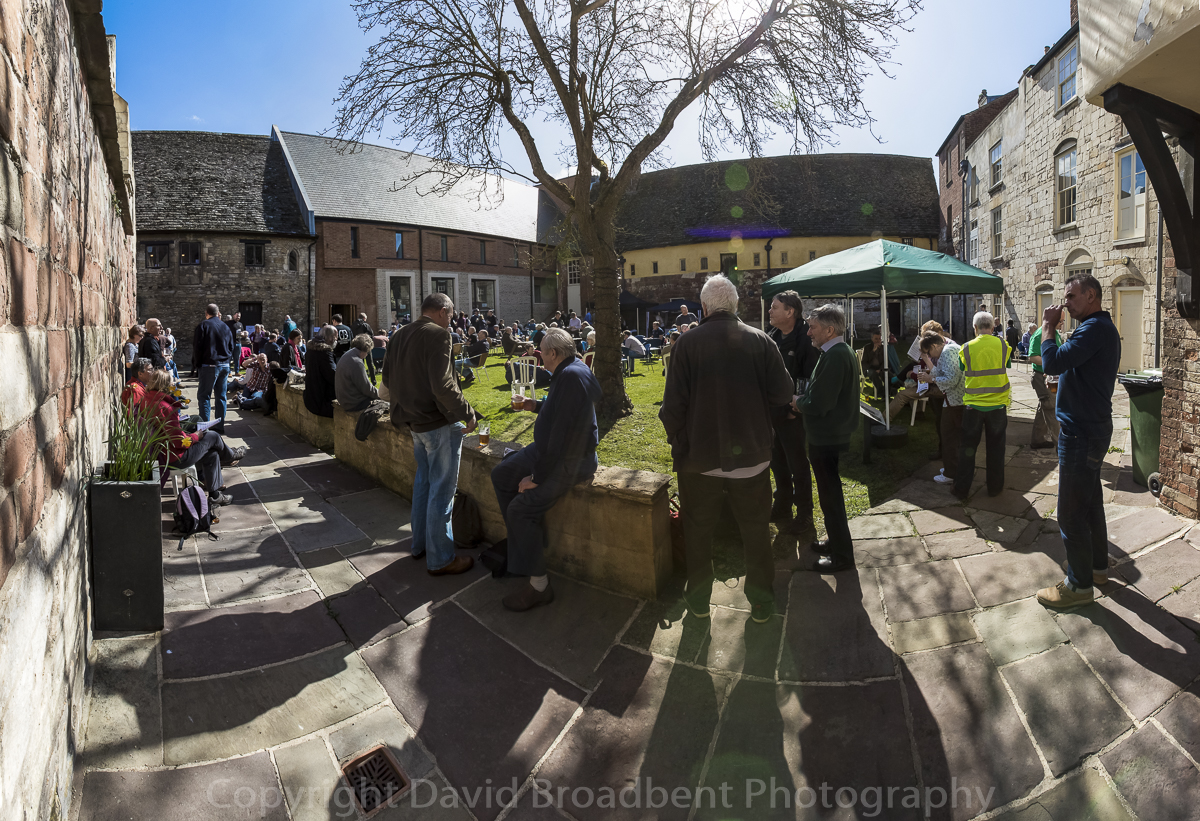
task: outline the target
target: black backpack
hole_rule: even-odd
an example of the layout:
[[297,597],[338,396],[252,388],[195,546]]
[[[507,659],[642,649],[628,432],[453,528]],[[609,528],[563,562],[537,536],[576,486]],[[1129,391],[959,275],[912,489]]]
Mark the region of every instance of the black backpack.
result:
[[482,521],[478,506],[473,499],[461,491],[456,491],[454,495],[452,515],[452,529],[455,546],[466,548],[474,548],[484,540]]
[[211,539],[215,540],[217,536],[211,532],[211,525],[219,521],[218,517],[214,516],[209,497],[203,489],[195,485],[187,485],[179,491],[174,514],[175,534],[185,538],[192,535],[203,532],[208,533]]

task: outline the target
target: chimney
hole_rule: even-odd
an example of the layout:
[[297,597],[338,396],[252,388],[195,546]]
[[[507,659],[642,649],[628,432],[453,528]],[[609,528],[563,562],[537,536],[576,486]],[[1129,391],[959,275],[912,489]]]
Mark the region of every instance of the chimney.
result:
[[1070,0],[1070,21],[1072,26],[1076,25],[1079,21],[1078,8],[1078,0]]
[[1044,46],[1044,55],[1049,53],[1050,51],[1050,46]]
[[978,107],[981,108],[988,104],[988,94],[986,89],[983,89],[980,93],[978,100]]

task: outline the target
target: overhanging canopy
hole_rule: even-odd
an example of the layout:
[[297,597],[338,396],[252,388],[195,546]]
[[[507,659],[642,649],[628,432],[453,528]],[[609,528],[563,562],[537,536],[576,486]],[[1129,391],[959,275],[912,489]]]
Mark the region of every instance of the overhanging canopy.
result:
[[701,303],[681,298],[677,298],[664,303],[649,308],[649,311],[655,312],[664,311],[672,311],[678,313],[686,305],[691,312],[698,312],[701,307]]
[[820,258],[772,278],[763,284],[762,295],[766,301],[783,291],[793,290],[804,298],[857,298],[878,297],[885,288],[888,298],[958,294],[1002,294],[1004,281],[1000,276],[974,267],[946,254],[880,239]]

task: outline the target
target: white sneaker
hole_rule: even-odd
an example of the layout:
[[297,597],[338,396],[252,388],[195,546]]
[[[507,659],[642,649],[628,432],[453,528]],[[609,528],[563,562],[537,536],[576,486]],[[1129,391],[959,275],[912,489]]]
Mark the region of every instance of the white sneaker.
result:
[[940,474],[933,477],[933,480],[938,483],[945,484],[952,484],[955,480],[942,474]]

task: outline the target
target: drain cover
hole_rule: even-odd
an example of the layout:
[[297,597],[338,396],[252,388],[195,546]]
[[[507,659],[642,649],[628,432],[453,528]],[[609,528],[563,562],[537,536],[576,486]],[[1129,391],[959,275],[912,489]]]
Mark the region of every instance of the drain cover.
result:
[[366,815],[373,814],[404,794],[409,786],[409,781],[386,746],[381,745],[367,751],[348,762],[343,768],[343,773],[352,791],[359,808]]

